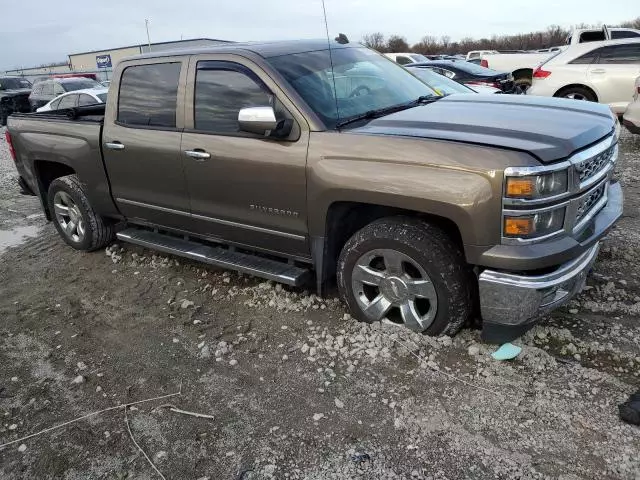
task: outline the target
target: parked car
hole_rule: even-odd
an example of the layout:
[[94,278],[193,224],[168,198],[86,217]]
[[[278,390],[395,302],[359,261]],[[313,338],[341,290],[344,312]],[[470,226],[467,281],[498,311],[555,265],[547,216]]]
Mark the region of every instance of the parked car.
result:
[[630,38],[634,38],[638,39],[640,36],[640,30],[628,28],[612,27],[603,26],[599,28],[577,29],[572,32],[567,38],[566,45],[575,45],[583,43],[598,41],[616,40]]
[[384,55],[399,64],[403,65],[428,61],[428,58],[421,54],[411,53],[385,53]]
[[80,106],[84,106],[105,103],[107,98],[108,89],[104,88],[96,88],[92,89],[86,89],[78,90],[63,94],[41,107],[37,109],[37,112],[43,112],[55,110],[64,109]]
[[464,61],[436,60],[414,64],[414,66],[420,66],[432,68],[435,72],[473,88],[477,86],[488,86],[496,88],[500,90],[504,93],[518,93],[511,74],[506,72],[502,72],[489,69]]
[[480,63],[483,67],[511,73],[513,77],[515,85],[521,93],[526,92],[532,84],[532,77],[534,69],[555,53],[550,52],[538,53],[525,52],[523,53],[507,53],[487,54],[482,56]]
[[35,84],[29,96],[29,102],[32,111],[35,111],[57,97],[67,92],[85,89],[90,89],[99,86],[97,82],[91,79],[75,77],[69,78],[61,78],[44,80]]
[[480,93],[486,94],[503,93],[500,89],[494,87],[481,85],[476,85],[473,89],[463,84],[449,78],[435,71],[431,67],[411,64],[404,66],[412,73],[423,81],[441,95]]
[[[622,214],[622,189],[612,176],[618,150],[619,123],[607,107],[592,103],[519,96],[469,95],[439,96],[406,69],[357,44],[306,40],[259,44],[234,44],[181,51],[155,52],[118,62],[103,118],[79,110],[75,116],[16,114],[10,116],[6,135],[20,178],[41,200],[45,213],[66,243],[77,250],[98,250],[116,238],[150,248],[300,287],[312,278],[319,293],[336,277],[339,291],[354,317],[364,322],[387,320],[429,335],[455,334],[479,307],[485,340],[501,342],[515,338],[532,326],[540,315],[570,300],[582,287],[598,253],[599,242]],[[332,88],[338,76],[342,87]]]
[[623,118],[623,122],[629,131],[636,134],[640,134],[640,75],[636,80],[635,85],[635,89],[634,93],[633,100],[628,106],[624,114]]
[[467,53],[466,58],[467,61],[475,59],[478,59],[485,55],[492,54],[498,54],[499,52],[495,50],[480,50],[476,51],[471,51]]
[[1,76],[0,79],[0,126],[6,125],[8,116],[15,112],[29,112],[30,108],[28,99],[32,86],[29,81],[21,77]]
[[533,85],[528,93],[532,95],[562,97],[597,102],[609,105],[614,112],[623,115],[633,95],[635,81],[640,73],[640,39],[625,39],[600,42],[591,42],[573,45],[562,52],[552,57],[535,70],[533,76]]

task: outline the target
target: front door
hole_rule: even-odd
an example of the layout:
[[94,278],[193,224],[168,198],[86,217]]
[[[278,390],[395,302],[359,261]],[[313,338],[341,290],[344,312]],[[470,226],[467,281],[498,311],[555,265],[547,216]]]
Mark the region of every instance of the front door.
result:
[[[182,139],[182,153],[192,212],[193,231],[199,234],[239,244],[300,257],[308,257],[306,198],[306,158],[309,135],[308,127],[304,119],[268,76],[251,62],[240,57],[226,55],[204,57],[191,62],[188,83],[192,88],[187,96],[185,112],[185,129]],[[238,128],[238,111],[249,106],[273,106],[278,115],[286,117],[295,125],[290,136],[282,139],[241,132]]]
[[167,227],[182,228],[190,222],[188,193],[186,189],[180,145],[182,135],[184,82],[186,81],[187,59],[166,57],[156,60],[147,60],[142,64],[133,63],[122,69],[121,78],[114,79],[120,86],[118,98],[109,97],[103,137],[104,162],[111,182],[112,194],[121,213],[129,219]]

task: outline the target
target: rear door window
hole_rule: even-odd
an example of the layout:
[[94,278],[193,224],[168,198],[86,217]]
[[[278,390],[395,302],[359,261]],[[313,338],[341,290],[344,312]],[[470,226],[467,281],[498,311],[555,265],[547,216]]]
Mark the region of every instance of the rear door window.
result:
[[161,63],[127,67],[123,72],[120,84],[120,92],[118,102],[118,122],[130,126],[147,126],[169,128],[176,128],[176,115],[178,86],[181,67],[181,62]]
[[78,105],[80,106],[93,105],[97,103],[98,103],[93,97],[87,94],[80,94]]
[[602,49],[596,49],[583,55],[578,57],[568,63],[573,64],[581,64],[579,65],[589,64],[593,63],[596,59],[598,57],[599,53]]
[[47,82],[42,85],[42,90],[41,95],[51,97],[55,96],[54,95],[54,86],[53,82]]
[[598,61],[599,64],[640,64],[640,43],[631,43],[633,44],[615,45],[602,48]]
[[225,67],[215,62],[199,62],[195,82],[194,123],[194,129],[225,134],[238,133],[238,114],[241,108],[256,106],[271,106],[273,96],[264,84],[249,70],[235,63]]
[[71,108],[77,106],[78,95],[74,94],[70,94],[63,97],[60,101],[58,108],[61,109]]

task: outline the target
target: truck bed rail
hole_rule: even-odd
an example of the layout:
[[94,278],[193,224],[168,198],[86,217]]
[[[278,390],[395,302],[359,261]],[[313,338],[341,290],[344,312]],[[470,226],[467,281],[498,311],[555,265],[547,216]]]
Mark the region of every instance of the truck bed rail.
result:
[[17,118],[43,119],[60,119],[62,116],[69,120],[79,120],[98,123],[102,123],[104,119],[105,109],[105,104],[96,104],[65,109],[53,110],[44,112],[22,113],[15,113],[10,116]]

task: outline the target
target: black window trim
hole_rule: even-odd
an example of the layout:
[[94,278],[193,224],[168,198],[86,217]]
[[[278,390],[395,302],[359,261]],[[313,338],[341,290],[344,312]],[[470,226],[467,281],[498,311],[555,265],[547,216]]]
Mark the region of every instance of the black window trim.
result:
[[[297,141],[298,138],[289,140],[272,138],[261,135],[248,132],[216,132],[208,130],[195,129],[195,110],[197,72],[200,70],[220,70],[233,71],[244,74],[254,81],[266,91],[277,99],[277,96],[253,70],[246,66],[239,63],[227,60],[196,60],[195,71],[195,75],[193,81],[193,95],[192,104],[193,114],[191,120],[193,127],[183,129],[184,133],[190,133],[241,138],[260,139],[267,139],[271,141]],[[289,112],[294,122],[297,124],[295,117]]]
[[118,91],[117,106],[113,123],[114,124],[120,127],[133,129],[150,130],[174,132],[182,132],[186,129],[177,127],[152,126],[146,125],[134,125],[125,123],[118,120],[120,101],[120,93],[122,78],[125,72],[128,68],[141,66],[176,63],[180,65],[180,72],[178,78],[178,87],[176,105],[176,126],[178,123],[178,116],[180,101],[180,80],[183,74],[183,69],[185,69],[187,64],[181,59],[173,59],[166,61],[162,61],[134,64],[125,66],[118,80]]

